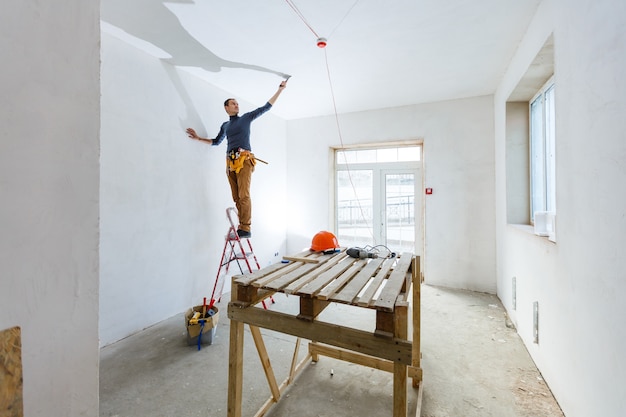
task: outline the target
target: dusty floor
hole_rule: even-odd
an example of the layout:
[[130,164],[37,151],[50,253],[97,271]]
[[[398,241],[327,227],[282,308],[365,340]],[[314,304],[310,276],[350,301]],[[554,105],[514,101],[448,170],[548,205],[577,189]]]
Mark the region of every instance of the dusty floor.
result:
[[[421,411],[421,417],[559,417],[563,414],[514,329],[506,327],[504,310],[498,299],[493,295],[433,287],[424,284],[422,291],[422,363],[424,374],[424,386]],[[101,350],[100,389],[100,417],[173,416],[226,416],[229,330],[225,300],[220,306],[219,322],[212,345],[203,345],[201,350],[188,345],[182,313]],[[324,357],[318,362],[307,365],[277,404],[266,415],[270,417],[367,416],[392,416],[392,377],[389,373]],[[245,341],[243,416],[252,416],[269,397],[269,390],[250,332],[246,326]],[[287,377],[295,345],[295,337],[263,330],[266,347],[279,384]],[[373,311],[345,306],[330,306],[319,319],[333,322],[340,321],[365,330],[373,330]],[[269,308],[284,311],[292,311],[297,308],[297,298],[280,294]],[[415,416],[417,392],[409,387],[409,416]],[[305,353],[305,344],[300,347],[300,357]]]

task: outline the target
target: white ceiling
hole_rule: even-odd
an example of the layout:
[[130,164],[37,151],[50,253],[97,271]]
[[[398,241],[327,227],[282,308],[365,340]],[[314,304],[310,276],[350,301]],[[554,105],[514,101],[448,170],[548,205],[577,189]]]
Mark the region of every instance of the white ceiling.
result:
[[[179,67],[184,68],[232,94],[239,100],[261,105],[274,93],[284,74],[292,75],[287,88],[272,112],[286,119],[292,119],[357,111],[492,94],[506,69],[537,7],[542,0],[201,0],[101,0],[101,17],[103,30]],[[327,48],[321,50],[316,44],[318,36],[328,38]]]

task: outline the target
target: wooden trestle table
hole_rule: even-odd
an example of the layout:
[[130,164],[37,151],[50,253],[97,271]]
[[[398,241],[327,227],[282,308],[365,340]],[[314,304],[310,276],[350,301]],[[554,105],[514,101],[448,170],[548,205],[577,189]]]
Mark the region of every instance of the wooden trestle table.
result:
[[[231,298],[228,307],[230,332],[228,398],[228,417],[241,417],[244,355],[244,325],[249,324],[268,382],[271,395],[255,416],[262,416],[280,399],[281,395],[309,360],[317,361],[319,355],[326,356],[386,371],[393,373],[393,417],[407,417],[407,379],[411,377],[413,389],[417,389],[416,415],[420,416],[422,392],[422,370],[420,366],[420,294],[421,279],[419,258],[407,252],[392,258],[356,259],[348,256],[344,248],[332,255],[307,251],[283,258],[285,262],[277,263],[249,274],[233,276]],[[259,328],[268,329],[298,337],[288,378],[278,385]],[[331,303],[340,303],[376,310],[375,332],[371,332],[318,320],[317,316]],[[260,308],[255,305],[279,291],[299,298],[299,314],[291,314]],[[309,351],[301,361],[297,362],[300,339],[310,340]]]

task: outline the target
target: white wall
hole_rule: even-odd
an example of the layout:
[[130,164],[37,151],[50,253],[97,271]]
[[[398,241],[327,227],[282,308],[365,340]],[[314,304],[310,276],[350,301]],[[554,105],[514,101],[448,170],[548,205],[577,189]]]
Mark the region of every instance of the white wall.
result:
[[[227,117],[222,102],[232,95],[127,44],[105,33],[102,40],[101,227],[100,344],[106,345],[183,311],[211,296],[228,227],[225,209],[233,205],[225,171],[226,144],[216,147],[186,138],[185,128],[194,127],[203,137],[214,137]],[[252,182],[253,220],[253,246],[262,267],[283,257],[285,242],[285,123],[270,111],[252,124],[252,147],[256,155],[271,164],[258,164]],[[239,101],[242,113],[264,104]],[[268,85],[268,99],[276,90],[276,85]],[[235,263],[230,271],[240,273]],[[181,319],[181,333],[185,330]],[[225,291],[230,289],[227,281]]]
[[[621,381],[626,380],[626,367],[623,358],[626,347],[626,330],[621,322],[626,315],[626,304],[621,298],[626,292],[624,247],[626,243],[626,141],[626,81],[623,76],[626,71],[626,3],[620,0],[586,1],[544,0],[495,96],[496,120],[498,284],[498,295],[504,303],[528,349],[568,417],[604,416],[613,417],[623,416],[626,409],[626,389]],[[555,59],[557,154],[557,244],[506,223],[505,102],[550,33],[554,33]],[[539,302],[539,344],[534,344],[532,338],[532,304]],[[515,275],[517,283],[517,309],[513,311],[511,280]]]
[[0,115],[0,330],[15,326],[22,327],[22,347],[24,416],[98,416],[98,252],[99,102],[99,2],[86,0],[67,0],[62,7],[52,2],[15,1],[3,2],[0,17],[0,50],[3,54],[0,69]]
[[495,271],[494,142],[493,101],[491,96],[339,115],[340,139],[335,116],[288,121],[288,192],[299,197],[289,199],[289,218],[288,251],[297,252],[310,245],[312,236],[320,230],[333,230],[329,213],[332,203],[328,177],[332,162],[329,158],[329,146],[415,139],[424,139],[424,173],[426,187],[433,187],[434,193],[425,197],[425,281],[430,284],[491,292],[496,292]]

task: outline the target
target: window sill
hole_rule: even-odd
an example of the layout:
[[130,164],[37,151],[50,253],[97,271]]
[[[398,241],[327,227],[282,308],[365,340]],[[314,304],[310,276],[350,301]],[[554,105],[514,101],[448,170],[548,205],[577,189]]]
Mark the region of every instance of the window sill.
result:
[[509,227],[524,233],[525,234],[532,236],[545,241],[552,244],[556,244],[556,238],[553,240],[550,239],[549,236],[541,236],[534,233],[534,228],[532,225],[522,224],[508,224]]

